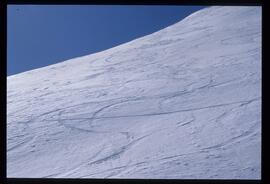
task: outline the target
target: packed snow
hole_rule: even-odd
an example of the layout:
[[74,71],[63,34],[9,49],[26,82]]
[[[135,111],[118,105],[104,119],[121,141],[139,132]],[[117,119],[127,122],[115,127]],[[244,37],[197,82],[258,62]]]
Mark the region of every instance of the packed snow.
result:
[[116,178],[171,179],[261,179],[261,11],[261,7],[229,7],[214,6],[197,11],[176,24],[154,33],[110,49],[97,53],[7,77],[7,177],[34,178]]

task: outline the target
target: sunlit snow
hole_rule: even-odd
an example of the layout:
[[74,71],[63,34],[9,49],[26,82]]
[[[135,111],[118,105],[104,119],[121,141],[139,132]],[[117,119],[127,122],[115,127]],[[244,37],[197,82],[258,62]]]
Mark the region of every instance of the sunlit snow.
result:
[[175,24],[152,34],[104,51],[30,71],[7,77],[7,177],[16,177],[81,178],[136,178],[159,179],[163,178],[178,179],[260,179],[261,173],[261,7],[219,7],[215,6],[198,11]]

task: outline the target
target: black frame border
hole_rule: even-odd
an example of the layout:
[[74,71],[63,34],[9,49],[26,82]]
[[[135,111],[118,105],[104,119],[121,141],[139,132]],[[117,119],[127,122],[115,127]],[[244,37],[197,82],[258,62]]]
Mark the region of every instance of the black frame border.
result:
[[[1,22],[3,30],[1,33],[1,49],[0,54],[1,58],[0,63],[0,77],[1,81],[0,90],[1,93],[0,98],[1,109],[0,122],[0,136],[1,146],[0,161],[1,165],[0,170],[0,184],[9,183],[23,183],[34,184],[38,183],[42,184],[53,183],[55,184],[60,183],[79,183],[83,184],[88,183],[94,183],[98,184],[103,183],[109,184],[110,183],[147,183],[151,184],[158,183],[177,183],[190,184],[194,183],[213,184],[243,183],[247,184],[256,183],[266,183],[266,165],[265,160],[267,155],[265,146],[266,134],[265,136],[266,128],[266,123],[263,123],[263,117],[265,113],[265,108],[263,104],[265,85],[265,80],[263,76],[265,72],[264,61],[264,55],[265,51],[264,47],[265,31],[264,33],[265,12],[264,3],[260,0],[178,0],[180,1],[172,0],[163,1],[157,0],[137,0],[128,2],[127,0],[76,0],[35,0],[1,0],[0,12]],[[6,108],[7,70],[7,5],[16,5],[22,5],[189,5],[222,6],[262,6],[262,106],[261,110],[262,116],[262,139],[261,152],[262,150],[261,159],[261,180],[238,180],[208,179],[78,179],[70,179],[26,178],[7,178],[6,171],[6,115],[7,113]]]

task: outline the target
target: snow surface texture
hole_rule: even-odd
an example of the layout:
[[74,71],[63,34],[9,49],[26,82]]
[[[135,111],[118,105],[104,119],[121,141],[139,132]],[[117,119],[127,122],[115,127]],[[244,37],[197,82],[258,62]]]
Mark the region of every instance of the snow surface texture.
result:
[[194,13],[183,20],[162,30],[105,51],[97,53],[8,77],[7,96],[7,177],[81,178],[138,178],[159,179],[163,178],[178,179],[261,179],[261,7],[228,7],[209,7]]

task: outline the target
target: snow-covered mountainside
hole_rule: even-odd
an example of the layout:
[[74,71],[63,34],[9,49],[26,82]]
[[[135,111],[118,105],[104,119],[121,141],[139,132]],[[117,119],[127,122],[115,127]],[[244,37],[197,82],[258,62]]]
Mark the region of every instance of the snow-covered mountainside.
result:
[[261,173],[261,7],[227,7],[209,7],[194,13],[183,20],[158,32],[101,52],[73,59],[53,65],[7,77],[7,177],[89,178],[126,178],[215,179],[261,179]]

